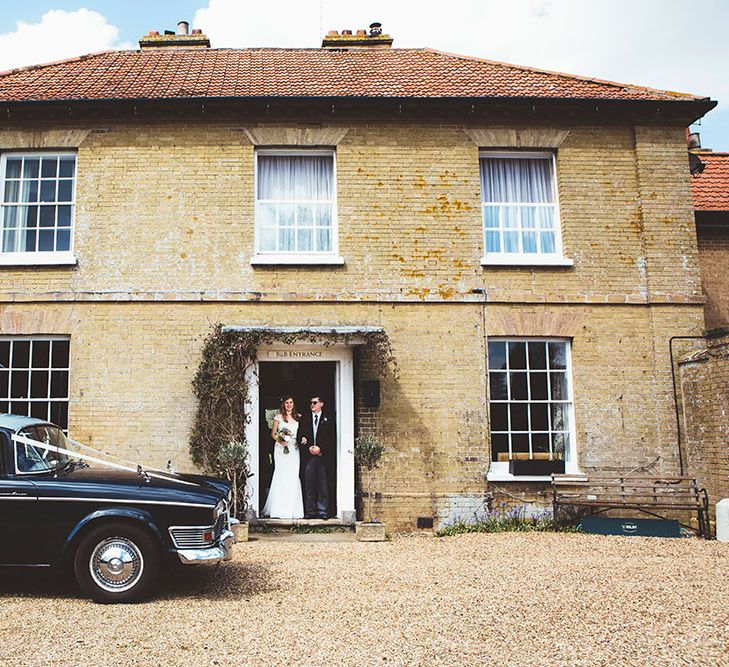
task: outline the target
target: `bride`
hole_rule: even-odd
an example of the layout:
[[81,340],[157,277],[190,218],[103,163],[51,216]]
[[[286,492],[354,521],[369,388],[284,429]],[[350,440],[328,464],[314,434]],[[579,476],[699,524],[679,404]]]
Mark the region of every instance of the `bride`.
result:
[[262,511],[262,516],[273,518],[295,519],[304,517],[301,483],[299,478],[300,456],[297,440],[299,422],[293,397],[285,396],[282,401],[279,412],[274,417],[271,435],[274,441],[274,472],[267,500]]

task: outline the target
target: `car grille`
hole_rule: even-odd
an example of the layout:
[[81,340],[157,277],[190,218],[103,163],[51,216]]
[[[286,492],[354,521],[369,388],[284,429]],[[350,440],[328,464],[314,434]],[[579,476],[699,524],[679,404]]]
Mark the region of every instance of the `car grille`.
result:
[[[201,527],[173,527],[169,529],[173,541],[175,546],[180,549],[198,549],[207,548],[215,544],[227,527],[228,521],[228,516],[226,512],[219,516],[214,525]],[[212,539],[206,539],[206,533],[212,532]]]
[[213,538],[215,542],[222,534],[228,523],[228,517],[227,513],[222,513],[218,518],[213,528]]

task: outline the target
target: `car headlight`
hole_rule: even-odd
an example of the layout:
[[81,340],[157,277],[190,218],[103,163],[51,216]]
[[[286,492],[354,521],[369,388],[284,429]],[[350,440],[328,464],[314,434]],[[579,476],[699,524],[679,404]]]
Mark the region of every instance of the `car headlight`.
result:
[[227,512],[227,505],[225,500],[221,499],[215,507],[214,512],[214,520],[217,520],[219,517]]

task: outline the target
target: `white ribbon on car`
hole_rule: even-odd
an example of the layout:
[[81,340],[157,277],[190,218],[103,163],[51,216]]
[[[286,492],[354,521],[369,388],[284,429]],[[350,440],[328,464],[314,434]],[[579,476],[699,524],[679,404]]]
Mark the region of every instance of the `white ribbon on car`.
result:
[[[109,454],[74,440],[66,435],[65,438],[75,446],[87,451],[102,455],[115,460],[120,463],[132,466],[136,469],[140,464],[134,461],[128,460],[113,454]],[[145,471],[153,471],[174,477],[178,474],[169,468],[165,470],[144,465],[142,466]]]
[[[133,467],[109,461],[93,456],[73,451],[45,442],[40,441],[18,434],[14,434],[10,437],[14,442],[33,446],[57,453],[65,454],[71,458],[84,460],[106,466],[114,469],[121,470],[138,474],[140,473],[163,480],[175,482],[184,485],[199,486],[199,484],[173,477],[168,474],[159,474],[159,471],[153,468],[145,468],[138,464]],[[71,443],[84,449],[91,451],[123,461],[125,459],[121,459],[84,445],[68,438]]]

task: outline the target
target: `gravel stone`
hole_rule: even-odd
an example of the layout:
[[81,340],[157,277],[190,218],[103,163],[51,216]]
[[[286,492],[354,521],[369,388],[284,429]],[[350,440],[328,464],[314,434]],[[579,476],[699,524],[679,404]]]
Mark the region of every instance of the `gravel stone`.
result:
[[0,582],[0,663],[5,667],[20,665],[296,665],[637,665],[729,665],[729,545],[693,539],[630,538],[548,533],[502,533],[436,538],[429,535],[396,536],[388,543],[255,541],[237,546],[235,559],[218,567],[179,568],[164,577],[153,600],[137,605],[99,605],[82,598],[67,574],[3,573]]

